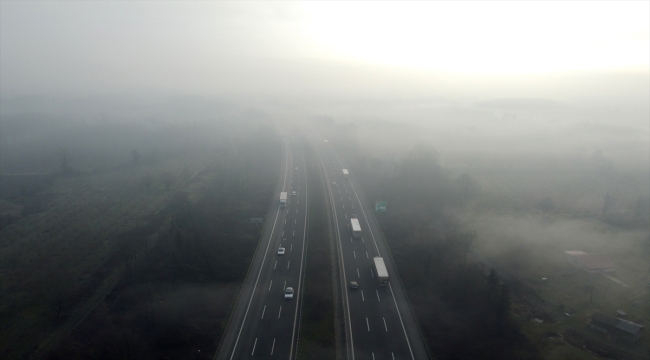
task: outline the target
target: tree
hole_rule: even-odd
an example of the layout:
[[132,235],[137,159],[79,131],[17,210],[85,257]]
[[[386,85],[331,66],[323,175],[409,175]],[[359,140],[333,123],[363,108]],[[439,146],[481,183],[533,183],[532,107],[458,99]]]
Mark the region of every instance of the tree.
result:
[[457,178],[455,182],[457,193],[458,198],[460,203],[462,204],[480,192],[480,187],[471,175],[463,173]]
[[146,189],[149,190],[152,185],[154,181],[154,179],[152,175],[151,174],[147,174],[142,177],[142,181]]
[[133,149],[131,152],[134,164],[138,164],[140,161],[141,156],[140,155],[139,151],[137,149]]
[[551,211],[556,207],[552,198],[547,196],[540,201],[539,206],[543,213],[543,217],[545,218],[547,212]]
[[59,148],[57,152],[61,165],[61,169],[64,174],[66,174],[70,173],[72,169],[69,165],[68,160],[68,152],[67,148]]
[[167,190],[169,190],[171,186],[175,183],[176,179],[175,174],[170,171],[166,171],[161,175],[161,179]]

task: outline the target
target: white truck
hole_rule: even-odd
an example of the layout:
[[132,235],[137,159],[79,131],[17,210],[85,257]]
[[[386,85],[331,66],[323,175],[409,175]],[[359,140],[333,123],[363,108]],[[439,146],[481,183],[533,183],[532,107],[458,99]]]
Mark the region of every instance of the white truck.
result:
[[280,208],[285,208],[287,203],[287,192],[281,192],[280,195]]
[[354,215],[353,214],[350,220],[351,228],[353,237],[358,238],[362,236],[362,232],[360,224],[358,218]]
[[349,177],[349,173],[347,169],[342,169],[343,178],[348,179]]
[[374,262],[374,266],[376,273],[379,285],[384,286],[388,285],[389,275],[383,259],[382,257],[375,257],[373,258]]

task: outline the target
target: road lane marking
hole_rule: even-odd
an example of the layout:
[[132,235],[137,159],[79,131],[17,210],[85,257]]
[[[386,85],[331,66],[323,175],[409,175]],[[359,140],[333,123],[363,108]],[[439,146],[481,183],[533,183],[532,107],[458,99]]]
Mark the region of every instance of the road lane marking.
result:
[[378,290],[376,290],[378,301],[381,301],[378,293]]
[[392,359],[395,360],[395,357],[393,352],[391,352]]
[[374,352],[371,352],[372,356],[372,359],[375,360]]
[[284,229],[281,235],[282,236],[284,236]]
[[361,237],[362,241],[362,243],[365,243],[365,241],[363,237]]
[[364,294],[362,289],[361,291],[362,301],[366,301],[365,300]]
[[351,236],[350,239],[351,243],[353,243],[353,240]]
[[368,252],[366,251],[365,252],[368,259],[369,257]]
[[351,201],[351,197],[349,197],[350,202]]
[[292,236],[295,236],[295,229],[292,234]]
[[271,280],[268,291],[272,290],[271,289],[271,285],[272,287],[273,280]]
[[254,344],[251,354],[251,356],[253,356],[257,341],[257,339],[256,337]]
[[282,306],[280,306],[278,316],[278,320],[280,318],[281,314]]
[[360,278],[360,275],[358,267],[357,270],[358,278]]
[[275,337],[273,340],[272,350],[271,348],[271,355],[273,355],[275,342]]
[[371,271],[371,275],[374,279],[374,273],[372,269],[369,271]]
[[[370,331],[369,326],[369,322],[367,316],[366,319],[368,333]],[[373,355],[374,357],[374,354]]]
[[[347,214],[344,214],[346,219],[347,219]],[[349,224],[348,227],[349,229]]]
[[342,208],[345,209],[345,205],[342,205]]
[[290,263],[290,261],[288,261],[287,265],[287,269],[289,269]]
[[276,269],[277,265],[277,260],[276,260],[274,265],[274,269]]
[[356,259],[356,253],[357,252],[353,251],[354,258]]
[[354,209],[354,205],[351,205],[351,208]]
[[294,222],[295,225],[297,223],[297,219],[295,219]]
[[298,213],[299,209],[296,209],[296,213]]
[[286,290],[286,279],[283,286],[283,291]]
[[342,201],[342,197],[340,197],[341,202]]
[[387,332],[388,331],[387,328],[385,317],[383,317],[384,327],[385,325],[385,331]]
[[286,218],[284,223],[286,224],[287,223],[287,219]]
[[262,320],[264,317],[266,307],[266,305],[264,305],[263,312],[261,318]]
[[291,244],[290,251],[292,251],[293,244]]

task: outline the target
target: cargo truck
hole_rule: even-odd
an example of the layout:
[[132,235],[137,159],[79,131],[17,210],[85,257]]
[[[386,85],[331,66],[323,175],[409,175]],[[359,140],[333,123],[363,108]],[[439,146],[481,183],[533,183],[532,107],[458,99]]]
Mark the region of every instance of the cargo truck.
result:
[[285,208],[287,203],[287,192],[281,192],[280,195],[280,208]]
[[347,169],[342,169],[343,178],[348,179],[349,177],[349,173]]
[[379,285],[384,286],[388,285],[388,282],[389,278],[386,266],[382,257],[374,257],[374,266],[376,273]]
[[357,216],[353,215],[350,220],[351,228],[353,237],[358,238],[362,236],[362,232],[359,221],[356,217]]

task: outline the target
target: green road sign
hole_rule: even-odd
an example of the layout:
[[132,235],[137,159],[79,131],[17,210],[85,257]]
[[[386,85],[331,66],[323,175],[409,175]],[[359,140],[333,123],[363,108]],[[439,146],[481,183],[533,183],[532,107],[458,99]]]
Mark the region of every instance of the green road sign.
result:
[[376,201],[375,210],[377,212],[386,212],[387,202],[388,201]]

